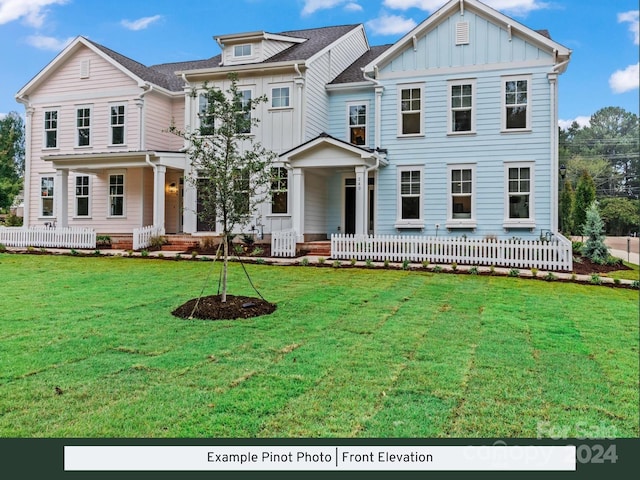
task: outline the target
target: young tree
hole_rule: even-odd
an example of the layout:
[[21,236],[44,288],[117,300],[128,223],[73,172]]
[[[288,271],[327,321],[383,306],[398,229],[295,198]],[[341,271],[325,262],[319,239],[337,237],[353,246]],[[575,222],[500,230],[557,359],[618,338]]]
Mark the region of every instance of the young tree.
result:
[[574,202],[574,191],[570,181],[566,180],[560,196],[559,214],[560,216],[560,228],[562,233],[569,236],[573,231],[571,214]]
[[608,247],[604,244],[604,223],[599,214],[597,202],[593,201],[587,210],[586,215],[586,220],[582,232],[587,238],[582,250],[583,254],[595,263],[602,264],[606,262],[609,255]]
[[201,114],[201,126],[193,131],[181,131],[171,125],[170,131],[188,141],[188,154],[193,167],[193,177],[186,179],[198,189],[199,200],[202,206],[201,218],[209,220],[214,219],[222,226],[223,255],[222,302],[226,302],[229,243],[234,230],[249,223],[256,208],[268,196],[271,179],[271,165],[276,155],[253,140],[250,129],[258,125],[258,119],[252,117],[251,113],[259,104],[267,101],[266,95],[253,99],[244,97],[238,88],[238,75],[230,74],[230,87],[225,91],[206,85],[203,94],[205,107]]
[[22,180],[24,165],[24,123],[21,116],[17,112],[12,112],[0,119],[0,210],[7,210],[11,205],[14,198],[19,192],[22,185]]
[[582,232],[582,230],[586,220],[586,212],[589,207],[596,199],[596,190],[594,182],[588,171],[584,171],[578,181],[575,192],[574,199],[574,203],[572,213],[572,220],[573,228],[578,232]]

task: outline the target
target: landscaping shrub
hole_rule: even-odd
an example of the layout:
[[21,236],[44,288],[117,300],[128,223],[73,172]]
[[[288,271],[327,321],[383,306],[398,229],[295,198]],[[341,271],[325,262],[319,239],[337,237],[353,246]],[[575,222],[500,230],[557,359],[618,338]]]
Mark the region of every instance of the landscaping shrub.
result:
[[595,263],[602,265],[606,262],[609,256],[608,248],[604,242],[604,223],[600,216],[596,202],[592,202],[586,213],[586,218],[583,230],[583,234],[588,237],[582,250],[583,255]]

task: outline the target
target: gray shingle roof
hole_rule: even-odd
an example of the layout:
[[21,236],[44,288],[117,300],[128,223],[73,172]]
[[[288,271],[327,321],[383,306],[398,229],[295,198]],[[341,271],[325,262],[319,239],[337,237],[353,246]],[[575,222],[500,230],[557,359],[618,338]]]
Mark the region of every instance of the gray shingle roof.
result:
[[266,62],[277,62],[282,61],[305,60],[309,58],[344,35],[361,25],[356,24],[339,26],[326,27],[311,29],[281,32],[280,35],[307,39],[302,43],[296,44],[264,61]]
[[331,84],[340,84],[360,82],[364,81],[363,74],[361,69],[383,53],[393,45],[391,44],[371,47],[369,51],[364,54],[348,67],[331,82]]

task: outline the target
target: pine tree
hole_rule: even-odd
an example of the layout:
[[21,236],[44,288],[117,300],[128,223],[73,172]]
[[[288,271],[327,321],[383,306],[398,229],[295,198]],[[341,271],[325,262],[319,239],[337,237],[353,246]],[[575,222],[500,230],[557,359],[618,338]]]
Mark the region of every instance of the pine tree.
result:
[[573,208],[572,209],[572,221],[573,229],[577,232],[582,232],[586,219],[586,211],[595,200],[596,198],[596,189],[595,184],[590,174],[586,171],[584,171],[578,181],[575,192]]
[[597,202],[593,201],[587,210],[586,215],[586,220],[582,232],[587,238],[582,250],[583,255],[598,264],[604,264],[607,260],[609,256],[608,248],[604,242],[604,223],[599,212]]
[[560,198],[560,228],[562,233],[569,236],[573,232],[572,219],[571,215],[574,203],[574,191],[570,181],[566,180]]

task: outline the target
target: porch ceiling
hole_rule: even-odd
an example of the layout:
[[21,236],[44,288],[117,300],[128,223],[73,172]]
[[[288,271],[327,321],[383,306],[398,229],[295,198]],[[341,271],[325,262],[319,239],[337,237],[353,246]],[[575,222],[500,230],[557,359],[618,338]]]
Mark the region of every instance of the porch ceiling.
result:
[[52,155],[42,156],[43,160],[51,163],[55,169],[66,169],[74,171],[93,172],[109,169],[134,168],[140,168],[149,166],[146,161],[147,155],[150,161],[155,165],[160,165],[170,168],[184,170],[187,166],[187,161],[186,154],[178,152],[104,152]]

